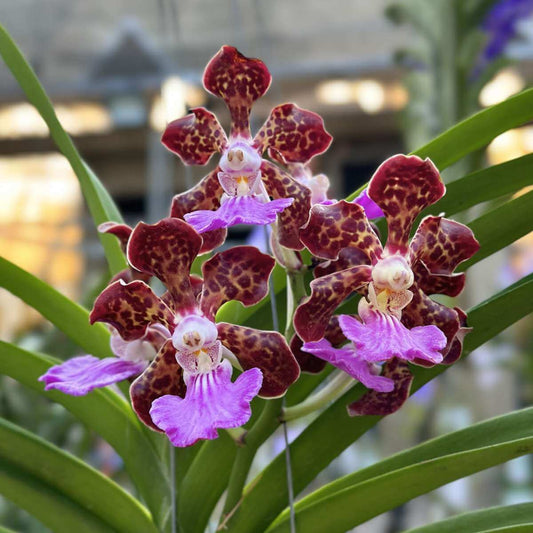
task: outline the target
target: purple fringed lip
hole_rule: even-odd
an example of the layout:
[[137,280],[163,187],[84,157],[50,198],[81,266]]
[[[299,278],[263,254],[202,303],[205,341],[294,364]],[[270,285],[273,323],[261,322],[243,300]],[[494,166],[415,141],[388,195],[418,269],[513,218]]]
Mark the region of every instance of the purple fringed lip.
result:
[[179,447],[189,446],[201,439],[217,439],[217,429],[235,428],[244,425],[251,416],[250,402],[258,393],[262,383],[262,374],[259,369],[253,368],[242,373],[235,381],[231,382],[232,367],[228,360],[223,360],[218,367],[210,372],[186,377],[187,391],[184,399],[170,394],[156,399],[152,404],[150,415],[155,424],[165,432],[174,446]]
[[316,342],[308,342],[303,344],[302,350],[328,362],[345,372],[360,382],[368,388],[381,392],[391,392],[394,387],[394,380],[379,376],[378,373],[380,370],[378,366],[366,361],[361,357],[353,346],[348,345],[341,348],[334,348],[329,341],[323,339]]
[[273,223],[276,219],[277,214],[293,203],[293,198],[283,198],[267,202],[263,202],[252,196],[236,196],[227,198],[216,211],[200,210],[185,214],[184,218],[198,233],[202,233],[213,230],[230,227],[239,224],[264,225]]
[[443,332],[434,325],[420,326],[409,329],[404,326],[397,317],[377,311],[364,312],[363,323],[348,315],[339,315],[339,324],[345,336],[354,343],[360,357],[369,362],[380,362],[388,360],[394,357],[407,361],[412,361],[419,359],[435,364],[442,362],[444,356],[439,352],[446,347],[447,341]]

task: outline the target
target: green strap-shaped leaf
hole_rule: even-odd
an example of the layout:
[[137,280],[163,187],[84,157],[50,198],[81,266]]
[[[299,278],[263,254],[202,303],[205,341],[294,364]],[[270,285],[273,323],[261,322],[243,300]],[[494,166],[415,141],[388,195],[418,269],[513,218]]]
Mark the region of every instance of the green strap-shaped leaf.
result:
[[471,259],[460,265],[460,270],[465,270],[473,264],[478,262],[515,241],[533,230],[533,191],[530,191],[486,213],[469,224],[481,245],[480,249]]
[[38,311],[77,344],[85,351],[98,357],[109,357],[113,355],[109,344],[110,333],[101,322],[90,326],[88,311],[36,277],[0,256],[0,286],[13,294]]
[[479,112],[457,124],[437,137],[432,141],[413,153],[423,158],[429,157],[441,171],[471,153],[483,147],[500,134],[508,130],[522,125],[533,119],[533,89],[528,89],[500,103]]
[[[533,437],[528,427],[528,437],[447,455],[412,465],[351,486],[319,500],[297,512],[297,526],[303,531],[312,531],[316,533],[341,533],[403,503],[453,481],[529,453],[533,450]],[[289,520],[285,518],[268,529],[268,533],[290,532]]]
[[[82,159],[71,139],[62,127],[57,117],[52,104],[34,72],[17,46],[13,41],[4,27],[0,25],[0,53],[8,67],[24,92],[28,100],[37,110],[48,126],[52,138],[59,149],[69,162],[79,181],[84,196],[86,200],[95,225],[111,220],[121,222],[122,218],[116,206],[110,196],[91,170]],[[124,255],[121,250],[117,239],[110,235],[99,235],[111,270],[114,274],[126,267]]]
[[[300,492],[336,457],[348,446],[378,422],[382,417],[368,416],[349,419],[346,413],[346,405],[358,399],[364,392],[365,388],[357,384],[316,418],[291,445],[291,456],[295,493]],[[285,457],[281,453],[251,483],[238,511],[228,525],[231,533],[264,530],[287,505],[287,491],[285,483]],[[469,311],[469,323],[474,329],[466,338],[464,356],[520,319],[533,311],[533,274]],[[412,369],[415,376],[412,390],[415,391],[428,381],[448,368],[441,365],[427,369],[417,367]],[[339,425],[339,420],[345,421]]]
[[514,532],[521,531],[520,527],[525,532],[529,532],[533,531],[533,503],[524,503],[514,505],[495,507],[466,513],[438,522],[406,531],[405,533],[480,533],[490,531],[497,531]]
[[[149,513],[142,505],[116,483],[82,461],[31,433],[5,420],[0,417],[0,460],[11,465],[12,469],[31,476],[58,492],[66,499],[81,507],[113,530],[126,533],[137,530],[149,533],[157,531]],[[24,500],[24,507],[32,513],[32,499]]]
[[513,194],[523,188],[533,184],[533,153],[510,161],[471,173],[446,185],[446,195],[438,202],[426,210],[422,215],[444,213],[447,217],[463,211],[481,203],[493,200],[509,194]]
[[[341,491],[370,480],[377,479],[392,472],[410,467],[419,463],[472,450],[490,447],[512,441],[517,441],[533,437],[533,407],[500,416],[430,440],[356,472],[342,477],[324,486],[302,499],[297,505],[297,510],[316,504],[320,501]],[[285,511],[276,522],[288,518]]]
[[57,391],[45,392],[43,384],[37,378],[45,373],[56,361],[48,356],[28,351],[8,343],[0,341],[0,372],[14,379],[65,407],[79,420],[97,433],[113,447],[124,461],[125,467],[151,512],[156,523],[161,527],[168,522],[170,495],[168,476],[152,443],[144,431],[139,421],[125,400],[109,389],[100,389],[81,397],[70,396]]
[[74,531],[78,533],[114,533],[114,530],[82,507],[29,474],[23,472],[4,460],[0,460],[0,492],[18,506],[27,510],[55,533],[70,533]]

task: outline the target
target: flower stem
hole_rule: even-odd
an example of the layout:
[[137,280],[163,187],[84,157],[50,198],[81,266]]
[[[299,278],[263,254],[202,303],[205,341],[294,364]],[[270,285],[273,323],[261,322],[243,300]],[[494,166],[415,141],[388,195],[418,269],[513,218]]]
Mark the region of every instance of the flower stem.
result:
[[303,268],[299,270],[287,270],[287,318],[285,332],[285,337],[289,343],[294,333],[293,316],[296,308],[304,297],[307,295],[304,276],[305,272]]
[[317,392],[299,404],[289,407],[283,409],[282,414],[282,421],[287,421],[296,419],[307,415],[323,407],[339,397],[350,387],[355,383],[354,379],[346,373],[341,371],[335,371],[332,375],[328,383]]
[[279,422],[279,417],[282,407],[283,398],[276,398],[278,399],[268,400],[261,414],[254,425],[248,432],[245,437],[244,446],[238,449],[230,476],[225,504],[222,515],[221,526],[235,513],[242,498],[243,490],[252,462],[259,447],[278,426]]
[[170,447],[169,452],[170,456],[169,460],[170,480],[170,487],[171,509],[171,533],[177,533],[177,513],[176,506],[177,508],[176,493],[176,467],[175,463],[176,457],[176,451],[173,445],[169,442]]

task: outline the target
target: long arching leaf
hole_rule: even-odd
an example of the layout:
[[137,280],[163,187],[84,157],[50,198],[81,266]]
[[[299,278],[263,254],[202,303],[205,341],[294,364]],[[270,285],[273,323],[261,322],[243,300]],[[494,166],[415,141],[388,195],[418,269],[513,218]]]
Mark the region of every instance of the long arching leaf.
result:
[[[32,476],[59,493],[66,499],[71,500],[115,531],[128,533],[137,529],[148,532],[158,532],[148,512],[141,504],[114,482],[87,464],[38,437],[5,420],[0,418],[0,461],[9,462],[13,470]],[[32,500],[25,500],[25,506],[31,512]]]
[[[94,221],[95,225],[111,220],[118,222],[122,221],[121,215],[110,196],[91,170],[82,159],[71,139],[62,127],[57,117],[53,106],[33,70],[17,46],[13,41],[3,26],[0,25],[0,53],[8,67],[24,92],[28,100],[37,110],[48,126],[51,136],[58,148],[69,162],[79,181],[83,193]],[[125,268],[125,259],[118,242],[113,236],[101,234],[100,237],[111,271],[115,273]]]
[[161,527],[168,519],[170,492],[167,473],[163,468],[162,462],[151,441],[144,431],[139,421],[125,400],[109,389],[100,389],[82,397],[73,397],[57,391],[44,392],[43,384],[37,380],[56,360],[48,356],[24,350],[11,344],[0,341],[0,372],[14,379],[65,407],[79,420],[97,433],[113,447],[124,461],[125,467],[154,517],[154,521]]
[[[529,453],[533,450],[533,437],[529,428],[530,436],[498,444],[447,455],[419,463],[346,488],[302,509],[297,515],[297,526],[304,531],[313,531],[317,533],[341,533],[403,503],[453,481]],[[280,533],[291,531],[287,518],[268,529],[268,533]]]
[[[371,480],[376,481],[394,472],[411,467],[423,462],[432,461],[442,457],[459,455],[460,453],[492,447],[510,442],[522,441],[526,438],[533,439],[533,407],[494,418],[445,435],[428,441],[407,450],[398,453],[369,467],[338,479],[324,486],[302,499],[296,506],[297,511],[314,505],[342,491]],[[415,476],[412,480],[412,484],[422,487],[426,480],[419,480]],[[285,511],[275,523],[285,521],[288,517]],[[395,490],[405,492],[405,489],[396,487]],[[364,503],[365,497],[362,497],[360,502]]]
[[85,351],[98,357],[108,357],[113,355],[110,348],[109,341],[110,335],[106,327],[99,323],[91,326],[89,322],[89,315],[88,311],[36,277],[3,258],[0,258],[0,286],[13,294],[38,311],[77,344]]
[[500,532],[511,533],[527,533],[533,530],[533,503],[524,503],[514,505],[494,507],[466,513],[438,522],[406,531],[405,533],[457,533],[455,532],[467,533]]

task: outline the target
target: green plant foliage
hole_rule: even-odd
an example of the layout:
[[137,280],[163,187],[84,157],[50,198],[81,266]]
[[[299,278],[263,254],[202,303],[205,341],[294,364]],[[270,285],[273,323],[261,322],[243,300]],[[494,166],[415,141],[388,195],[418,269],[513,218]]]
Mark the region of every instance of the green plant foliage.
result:
[[462,121],[437,137],[432,141],[413,153],[423,158],[429,157],[441,171],[471,153],[485,146],[498,135],[510,129],[523,125],[533,119],[533,89],[528,89],[498,104],[481,111]]
[[473,512],[466,513],[435,523],[406,531],[405,533],[481,533],[485,532],[526,533],[533,531],[533,502],[513,505],[489,508]]
[[[460,474],[461,469],[452,474],[449,465],[456,462],[459,457],[465,458],[464,468],[471,457],[481,458],[480,465],[486,460],[505,461],[510,458],[506,455],[513,449],[524,455],[533,442],[533,407],[501,416],[431,440],[395,455],[374,465],[334,481],[301,500],[296,507],[298,515],[306,513],[305,509],[315,509],[324,503],[337,497],[341,492],[348,491],[360,486],[368,490],[368,495],[358,495],[358,511],[352,503],[346,507],[348,515],[353,511],[353,517],[344,519],[352,520],[361,516],[367,517],[360,522],[355,522],[345,528],[353,527],[369,518],[365,511],[360,511],[374,503],[371,491],[383,482],[387,487],[383,499],[378,505],[383,505],[390,509],[399,505],[397,499],[406,497],[405,502],[415,497],[410,491],[430,492],[426,485],[437,483],[434,487],[447,483],[447,476]],[[288,515],[285,511],[272,525],[272,531],[282,530],[281,524],[287,522]],[[425,468],[419,468],[422,464],[431,464],[433,473],[423,472]],[[330,531],[344,531],[341,526]],[[390,496],[394,492],[398,495],[396,500]],[[327,504],[323,508],[327,516]],[[460,477],[468,475],[466,470]],[[407,479],[402,476],[408,472]],[[502,454],[494,453],[498,449]],[[479,470],[470,470],[471,474]],[[390,486],[392,492],[387,495]],[[472,468],[478,468],[472,463]]]
[[31,274],[5,259],[0,257],[0,286],[13,294],[35,309],[81,347],[85,351],[98,357],[109,357],[113,355],[109,344],[110,334],[107,328],[102,324],[98,323],[91,326],[89,322],[89,312],[79,305],[57,291],[52,287]]
[[[69,162],[79,181],[83,193],[94,221],[95,225],[111,220],[121,222],[123,218],[109,194],[88,166],[82,159],[71,139],[62,127],[57,117],[52,104],[34,72],[17,46],[13,41],[3,26],[0,25],[0,54],[27,97],[28,101],[35,107],[48,126],[52,138],[59,149]],[[116,273],[126,267],[125,259],[116,238],[110,235],[99,235],[112,273]]]
[[[24,475],[29,475],[61,494],[65,500],[70,500],[114,530],[126,533],[138,529],[148,532],[158,532],[147,510],[136,500],[118,485],[102,474],[78,459],[36,436],[5,420],[0,419],[0,461],[10,463],[13,474],[17,471]],[[28,502],[31,511],[31,498]]]
[[[451,454],[447,453],[433,459],[418,461],[413,465],[387,473],[372,479],[351,485],[302,508],[297,514],[297,526],[305,531],[312,527],[314,532],[341,533],[403,503],[453,481],[529,453],[533,450],[533,439],[530,428],[527,428],[528,437],[517,439]],[[275,523],[267,530],[269,533],[289,531],[288,517]]]
[[[382,418],[375,416],[364,416],[349,420],[346,413],[346,405],[358,399],[364,393],[364,387],[356,385],[330,406],[311,423],[291,445],[292,470],[296,494],[304,489],[314,478],[324,468],[348,446],[378,422]],[[469,310],[469,323],[473,328],[473,332],[466,338],[464,356],[523,317],[533,312],[533,275],[530,275],[482,304]],[[266,528],[286,506],[287,498],[287,490],[285,484],[285,459],[281,453],[250,484],[238,512],[230,523],[230,532],[260,531]],[[417,367],[412,369],[415,376],[412,390],[415,391],[432,378],[446,370],[449,367],[437,366],[427,369]],[[344,419],[345,423],[340,425],[339,421]]]
[[74,397],[55,391],[45,392],[43,384],[37,378],[58,361],[48,356],[27,351],[11,344],[0,341],[0,372],[39,392],[53,401],[64,406],[79,420],[97,433],[112,446],[123,459],[126,469],[152,513],[157,524],[162,525],[168,520],[169,499],[170,495],[168,477],[161,459],[142,427],[139,421],[125,400],[109,389],[98,389],[86,396]]

